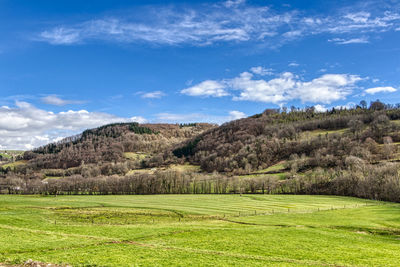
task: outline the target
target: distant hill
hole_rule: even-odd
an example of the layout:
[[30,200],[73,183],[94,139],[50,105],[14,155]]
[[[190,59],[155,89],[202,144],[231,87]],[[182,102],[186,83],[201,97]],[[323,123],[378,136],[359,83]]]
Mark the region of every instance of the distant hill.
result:
[[82,134],[67,138],[59,142],[46,145],[25,153],[24,159],[29,161],[30,165],[35,168],[51,168],[55,169],[60,168],[64,169],[79,166],[83,163],[90,164],[90,163],[113,162],[119,162],[124,160],[124,153],[131,152],[138,152],[148,154],[155,154],[165,151],[172,146],[194,137],[215,126],[215,125],[203,123],[185,124],[150,124],[128,123],[115,123],[84,131]]

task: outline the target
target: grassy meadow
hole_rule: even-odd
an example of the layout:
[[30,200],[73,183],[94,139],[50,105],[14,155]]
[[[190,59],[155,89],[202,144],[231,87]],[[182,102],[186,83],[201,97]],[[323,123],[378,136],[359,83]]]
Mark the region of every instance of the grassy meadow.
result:
[[345,197],[326,196],[274,195],[167,195],[121,196],[60,196],[54,197],[10,195],[0,195],[0,264],[21,264],[30,259],[44,263],[67,264],[74,266],[213,266],[397,266],[400,260],[400,205],[396,204]]

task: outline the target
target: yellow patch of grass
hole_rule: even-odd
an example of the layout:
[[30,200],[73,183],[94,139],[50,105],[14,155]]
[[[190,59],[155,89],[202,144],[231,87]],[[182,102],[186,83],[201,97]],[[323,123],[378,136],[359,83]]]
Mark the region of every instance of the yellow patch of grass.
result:
[[130,170],[127,174],[127,175],[140,174],[153,174],[157,171],[166,171],[168,170],[186,172],[199,172],[201,171],[200,166],[188,164],[172,164],[168,166],[155,168],[139,169]]
[[150,155],[143,152],[126,152],[125,151],[124,156],[126,159],[135,160],[141,160],[149,156]]
[[17,166],[24,165],[28,162],[25,160],[21,160],[19,161],[18,161],[11,163],[6,164],[1,166],[1,168],[5,170],[5,168],[6,170],[9,166],[13,171]]
[[278,163],[267,168],[260,170],[254,172],[255,174],[271,172],[281,172],[286,168],[285,165],[285,161],[282,161]]

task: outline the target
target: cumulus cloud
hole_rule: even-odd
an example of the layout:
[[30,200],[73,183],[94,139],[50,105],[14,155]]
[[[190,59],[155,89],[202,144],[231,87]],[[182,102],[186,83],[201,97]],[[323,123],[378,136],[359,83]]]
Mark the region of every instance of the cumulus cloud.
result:
[[395,92],[398,90],[392,87],[373,87],[375,88],[370,88],[365,90],[364,92],[370,94],[382,93],[386,92],[391,93],[391,92]]
[[60,106],[64,106],[70,104],[80,104],[84,103],[84,101],[72,100],[65,100],[58,97],[54,95],[48,95],[50,96],[43,97],[41,98],[42,102],[46,104]]
[[210,97],[208,96],[217,97],[221,97],[229,95],[229,93],[225,90],[225,86],[223,82],[221,82],[210,80],[206,80],[194,86],[181,90],[181,93],[184,94],[192,96],[203,96]]
[[292,99],[299,99],[303,102],[309,102],[313,103],[317,102],[328,103],[342,99],[346,99],[344,98],[351,93],[355,83],[361,80],[360,76],[355,75],[341,74],[325,74],[320,77],[312,80],[308,82],[297,82],[295,88],[288,93]]
[[158,99],[164,96],[166,96],[164,95],[166,94],[161,91],[153,91],[155,92],[151,92],[143,93],[141,97],[144,98],[154,99]]
[[393,5],[389,8],[381,7],[370,8],[373,13],[360,6],[350,6],[345,9],[338,9],[329,15],[308,15],[293,9],[285,12],[275,10],[267,6],[249,4],[241,0],[229,0],[225,2],[207,5],[196,8],[183,8],[179,5],[164,7],[157,7],[156,12],[150,7],[139,11],[146,16],[124,16],[111,16],[84,21],[71,24],[56,25],[52,28],[45,29],[36,36],[36,40],[44,41],[54,45],[61,45],[82,44],[89,41],[98,40],[127,43],[143,42],[156,44],[173,45],[187,44],[204,46],[222,42],[243,42],[252,41],[265,43],[269,41],[270,46],[278,46],[283,43],[312,35],[325,34],[331,35],[330,40],[339,44],[345,44],[364,43],[368,42],[367,37],[359,37],[375,33],[398,30],[400,26],[400,5]]
[[[277,77],[269,80],[261,79],[254,79],[253,74],[248,72],[243,72],[238,77],[217,81],[208,80],[206,84],[217,84],[219,91],[224,92],[224,95],[228,95],[231,89],[233,96],[233,100],[243,100],[279,104],[294,100],[300,100],[304,103],[330,103],[344,98],[349,95],[357,82],[361,80],[360,76],[345,74],[325,74],[310,81],[304,81],[298,76],[290,72],[284,72]],[[207,96],[211,95],[218,96],[215,91],[205,90],[201,89],[205,86],[203,82],[180,92],[194,96]],[[237,90],[240,94],[234,94]]]
[[326,112],[328,110],[324,105],[316,104],[318,105],[314,105],[315,111],[318,112]]
[[235,120],[247,117],[246,114],[240,111],[233,110],[235,111],[231,111],[230,110],[229,115],[231,119],[231,120]]
[[78,133],[85,129],[96,127],[109,123],[116,122],[127,122],[134,121],[144,123],[145,119],[141,117],[123,118],[115,116],[110,114],[97,112],[89,112],[85,110],[78,110],[76,111],[70,110],[63,112],[55,113],[38,108],[26,102],[20,102],[16,101],[15,107],[8,107],[6,106],[0,107],[0,143],[3,149],[21,149],[25,150],[59,140],[62,138]]
[[280,103],[285,101],[288,97],[287,93],[290,89],[295,87],[296,83],[293,73],[283,73],[279,78],[275,78],[268,81],[262,79],[258,80],[253,79],[253,75],[247,72],[244,72],[238,77],[232,79],[227,83],[232,89],[240,91],[240,96],[234,96],[233,100],[244,100],[264,102],[275,103]]

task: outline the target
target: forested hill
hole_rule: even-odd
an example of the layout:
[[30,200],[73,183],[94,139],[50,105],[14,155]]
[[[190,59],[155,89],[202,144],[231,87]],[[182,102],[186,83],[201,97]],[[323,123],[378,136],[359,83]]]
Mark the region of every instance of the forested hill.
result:
[[86,130],[82,134],[26,152],[23,159],[1,164],[0,175],[0,192],[16,193],[73,194],[152,194],[175,193],[248,193],[333,194],[400,202],[399,164],[400,158],[400,105],[392,106],[377,101],[368,106],[362,105],[352,109],[332,109],[325,112],[316,112],[314,108],[283,110],[266,109],[263,113],[226,123],[218,127],[210,124],[187,124],[183,125],[126,123],[106,125],[95,129]]
[[24,159],[29,161],[30,165],[36,169],[39,168],[60,168],[64,169],[79,166],[83,163],[88,164],[92,163],[111,162],[120,162],[124,160],[124,153],[131,152],[138,152],[144,154],[156,154],[167,150],[172,146],[194,137],[208,129],[215,127],[215,125],[204,123],[180,124],[149,124],[127,123],[115,123],[84,131],[79,135],[67,138],[57,143],[52,143],[25,153]]
[[[107,162],[125,162],[129,153],[135,153],[136,168],[156,167],[184,161],[200,166],[203,172],[220,172],[238,174],[246,174],[267,168],[279,162],[285,161],[286,167],[299,171],[320,167],[325,168],[344,167],[349,155],[373,164],[383,160],[397,160],[400,156],[396,145],[400,142],[400,109],[377,101],[371,103],[370,107],[362,106],[351,109],[334,109],[323,112],[316,112],[314,108],[285,110],[267,109],[262,113],[246,118],[229,122],[219,126],[204,123],[182,124],[154,124],[118,123],[87,130],[79,135],[26,152],[24,158],[32,169],[66,169],[84,164],[99,164]],[[146,155],[145,162],[140,155]]]
[[359,106],[353,109],[334,109],[324,112],[315,112],[314,107],[301,110],[293,108],[290,112],[269,109],[260,114],[250,117],[230,122],[199,135],[183,145],[176,148],[173,152],[175,156],[185,158],[194,164],[199,164],[204,171],[232,172],[238,174],[248,173],[263,169],[285,160],[286,165],[297,171],[319,167],[326,168],[346,166],[346,159],[350,162],[349,156],[370,163],[374,163],[384,160],[395,160],[399,158],[397,144],[400,140],[400,109],[377,101],[368,108]]

